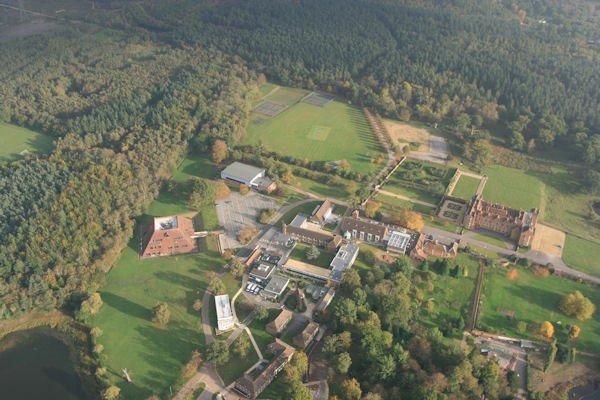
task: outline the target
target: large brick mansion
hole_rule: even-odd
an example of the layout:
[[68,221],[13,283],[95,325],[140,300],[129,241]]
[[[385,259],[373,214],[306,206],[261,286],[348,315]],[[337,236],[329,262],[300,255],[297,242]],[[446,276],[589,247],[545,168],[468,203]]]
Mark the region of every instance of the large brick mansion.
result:
[[482,199],[481,195],[477,195],[472,200],[464,217],[463,224],[465,228],[470,229],[481,228],[502,234],[514,240],[521,246],[530,246],[534,235],[539,211],[536,207],[528,211],[517,209],[486,201]]

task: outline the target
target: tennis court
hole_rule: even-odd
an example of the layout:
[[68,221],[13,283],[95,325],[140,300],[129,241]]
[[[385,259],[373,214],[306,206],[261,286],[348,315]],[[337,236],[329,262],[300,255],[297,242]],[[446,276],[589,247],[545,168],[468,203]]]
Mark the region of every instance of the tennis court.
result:
[[317,106],[324,107],[331,103],[334,99],[334,97],[330,95],[322,94],[316,92],[312,92],[303,98],[301,101],[305,103],[310,104]]
[[273,117],[277,115],[288,108],[287,106],[267,101],[266,101],[256,106],[252,111],[255,113],[263,115],[270,117]]

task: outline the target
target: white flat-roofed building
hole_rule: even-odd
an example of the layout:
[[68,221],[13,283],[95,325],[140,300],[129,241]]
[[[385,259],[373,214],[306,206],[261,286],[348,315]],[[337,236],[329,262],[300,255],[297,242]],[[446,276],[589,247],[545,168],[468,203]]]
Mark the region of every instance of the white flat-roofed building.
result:
[[330,280],[338,283],[341,282],[342,276],[345,271],[352,266],[359,252],[359,247],[355,245],[351,244],[345,244],[340,247],[334,258],[329,265],[332,267],[330,278]]
[[229,330],[234,328],[234,321],[231,309],[231,307],[228,295],[220,295],[214,297],[217,317],[218,330],[222,332]]
[[403,232],[395,231],[391,231],[387,240],[387,245],[386,250],[391,253],[405,254],[411,239],[411,235]]

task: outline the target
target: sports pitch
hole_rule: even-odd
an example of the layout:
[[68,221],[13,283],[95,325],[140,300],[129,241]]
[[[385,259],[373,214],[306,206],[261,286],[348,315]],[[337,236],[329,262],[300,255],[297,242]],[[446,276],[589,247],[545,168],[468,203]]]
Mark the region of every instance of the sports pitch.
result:
[[[248,133],[244,140],[244,144],[255,144],[262,142],[267,149],[273,150],[300,158],[305,158],[312,161],[329,161],[345,159],[349,162],[351,169],[363,173],[367,173],[381,167],[371,163],[371,159],[384,152],[370,128],[363,114],[360,109],[343,103],[334,101],[324,107],[320,107],[302,102],[297,103],[278,115],[263,122],[259,125],[248,124],[247,129]],[[254,114],[249,117],[251,121],[258,115]]]

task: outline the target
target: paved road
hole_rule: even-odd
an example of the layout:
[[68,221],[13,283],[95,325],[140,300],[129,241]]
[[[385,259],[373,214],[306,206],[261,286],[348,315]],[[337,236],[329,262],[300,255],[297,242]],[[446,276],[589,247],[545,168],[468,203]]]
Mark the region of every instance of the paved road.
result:
[[600,278],[589,275],[573,269],[566,265],[563,260],[559,257],[533,250],[531,250],[526,253],[520,253],[516,251],[492,245],[472,238],[467,235],[463,235],[452,233],[432,227],[426,226],[422,228],[422,233],[435,236],[433,237],[443,243],[449,243],[455,241],[460,241],[488,249],[507,256],[511,255],[515,255],[520,258],[527,258],[540,265],[546,265],[551,262],[554,269],[564,274],[591,282],[600,286]]

